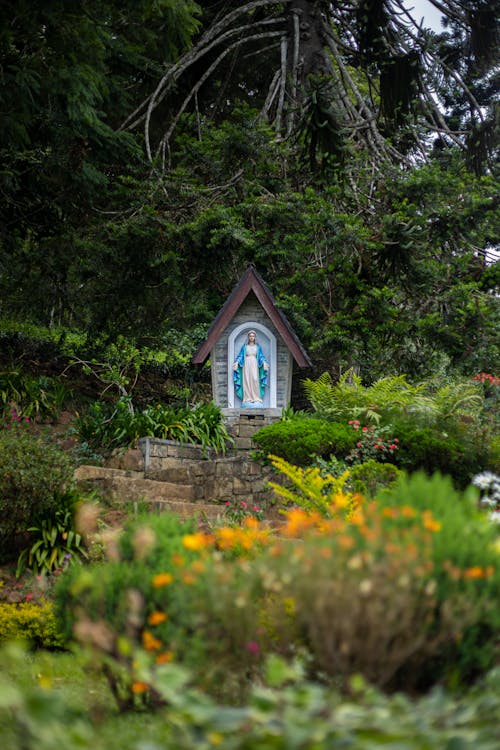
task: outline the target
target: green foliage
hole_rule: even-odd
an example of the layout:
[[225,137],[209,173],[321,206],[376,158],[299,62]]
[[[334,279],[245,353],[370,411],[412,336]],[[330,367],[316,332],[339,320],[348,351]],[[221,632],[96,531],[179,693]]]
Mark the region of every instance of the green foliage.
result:
[[[125,638],[141,642],[143,631],[148,630],[147,616],[159,609],[169,612],[169,618],[164,626],[167,630],[166,644],[173,639],[191,644],[193,660],[198,648],[198,640],[194,631],[194,620],[190,622],[191,613],[187,603],[194,595],[192,585],[183,586],[180,576],[183,568],[198,558],[198,554],[185,548],[182,542],[184,535],[195,532],[194,521],[182,521],[175,514],[164,513],[159,516],[149,514],[129,522],[118,539],[106,545],[111,558],[84,567],[74,566],[66,571],[58,580],[55,589],[56,610],[59,618],[61,630],[68,639],[74,638],[98,649],[102,658],[101,665],[106,663],[106,655],[114,655],[118,662],[117,668],[108,673],[110,685],[119,706],[124,708],[134,704],[131,688],[132,654]],[[166,583],[156,586],[153,579],[158,573],[166,577]]]
[[363,386],[361,378],[351,372],[344,374],[335,385],[327,372],[314,381],[309,379],[304,382],[304,388],[317,414],[332,420],[350,417],[349,422],[357,431],[359,438],[349,456],[350,464],[372,458],[388,459],[408,471],[423,469],[429,473],[439,471],[452,475],[458,485],[464,487],[470,480],[474,472],[487,467],[493,468],[494,432],[490,425],[489,408],[478,383],[461,379],[448,381],[441,379],[423,381],[417,385],[410,385],[405,375],[381,378],[371,385]]
[[39,417],[56,419],[71,397],[71,392],[60,379],[41,376],[36,378],[25,373],[20,370],[0,373],[0,410],[7,414],[13,410],[20,416],[27,418]]
[[371,459],[362,463],[352,466],[349,470],[349,478],[352,485],[353,491],[360,493],[368,498],[373,498],[377,497],[380,491],[385,488],[390,487],[396,483],[400,477],[402,472],[394,465],[390,463],[382,463],[375,460]]
[[[456,696],[437,688],[424,698],[407,697],[401,694],[387,696],[371,687],[358,677],[351,681],[349,698],[343,697],[332,686],[316,683],[306,678],[304,665],[298,660],[289,663],[274,655],[266,661],[264,683],[252,687],[245,704],[236,709],[215,701],[197,688],[189,671],[175,663],[153,670],[145,663],[141,665],[141,677],[167,706],[153,713],[117,716],[106,702],[100,683],[88,668],[83,671],[80,658],[70,655],[72,671],[68,676],[67,655],[55,654],[36,660],[30,669],[46,677],[42,685],[27,676],[27,655],[16,644],[1,651],[0,722],[5,746],[10,750],[52,750],[56,747],[72,750],[137,750],[146,743],[150,746],[181,750],[198,750],[215,746],[225,750],[287,750],[300,747],[313,747],[317,750],[337,750],[350,744],[361,750],[381,750],[396,742],[407,750],[421,750],[425,748],[450,748],[459,744],[463,750],[490,750],[496,745],[500,687],[499,670],[492,670],[481,683]],[[99,721],[92,720],[98,710]]]
[[469,483],[474,473],[484,468],[484,457],[471,446],[467,446],[463,443],[445,433],[427,428],[414,427],[411,423],[401,423],[396,425],[394,431],[399,440],[399,447],[397,459],[397,465],[409,472],[421,469],[430,474],[437,471],[450,475],[459,486],[464,487]]
[[72,483],[73,465],[67,454],[47,443],[20,430],[0,431],[0,533],[2,556],[4,560],[18,551],[23,536],[36,519],[53,518],[66,491],[70,488]]
[[403,476],[396,486],[379,494],[380,506],[393,509],[408,505],[423,513],[431,512],[440,525],[439,531],[432,535],[432,558],[434,565],[433,578],[436,582],[439,601],[445,603],[453,590],[460,592],[467,604],[465,618],[474,615],[464,631],[460,644],[448,645],[443,654],[443,659],[449,659],[450,674],[458,679],[466,679],[474,676],[484,663],[490,663],[497,647],[493,636],[500,624],[500,613],[494,602],[499,581],[498,548],[498,538],[495,525],[488,522],[478,508],[478,495],[476,490],[470,486],[464,493],[459,493],[453,487],[450,479],[436,474],[430,478],[420,472],[409,477]]
[[50,573],[77,563],[88,556],[83,544],[82,536],[74,529],[74,515],[76,503],[80,498],[76,493],[66,492],[64,496],[58,499],[58,507],[50,518],[42,518],[38,525],[28,527],[28,531],[34,540],[30,547],[23,550],[18,558],[16,575],[19,577],[28,568],[34,575]]
[[[133,706],[134,682],[140,679],[134,654],[138,644],[158,666],[173,659],[190,667],[201,685],[216,695],[240,699],[246,695],[252,679],[259,678],[266,654],[307,654],[309,675],[328,676],[344,685],[356,672],[382,688],[425,689],[439,680],[465,684],[491,667],[498,655],[494,634],[500,625],[496,602],[500,587],[496,530],[477,509],[475,492],[460,496],[447,479],[417,475],[377,494],[379,499],[370,503],[342,491],[346,478],[321,477],[318,469],[301,469],[273,459],[292,484],[292,489],[277,484],[277,490],[294,505],[276,537],[253,520],[242,527],[217,528],[210,534],[197,532],[172,517],[143,519],[129,527],[114,550],[112,560],[86,568],[69,570],[58,583],[56,597],[65,632],[95,650],[111,678],[110,683],[122,709]],[[109,656],[118,661],[110,673]]]
[[466,379],[442,383],[429,380],[413,385],[408,382],[406,375],[382,377],[369,386],[363,386],[362,379],[351,370],[343,374],[335,385],[329,373],[324,373],[315,381],[308,379],[303,381],[304,391],[315,411],[320,416],[337,421],[343,419],[360,419],[365,422],[387,423],[396,418],[410,420],[414,423],[431,426],[456,421],[463,417],[474,419],[478,417],[485,402],[478,384]]
[[349,426],[308,417],[294,417],[291,419],[273,424],[259,430],[253,437],[253,441],[265,456],[272,454],[283,457],[288,461],[299,466],[305,466],[311,463],[312,459],[317,456],[327,458],[333,455],[344,458],[356,442],[356,436]]
[[231,440],[224,423],[220,409],[212,403],[196,404],[193,408],[175,408],[158,404],[139,412],[134,411],[130,397],[122,397],[113,405],[100,400],[89,406],[86,412],[75,420],[75,428],[81,443],[85,443],[92,449],[101,452],[109,452],[114,448],[132,445],[141,437],[154,437],[201,445],[205,451],[209,448],[224,453]]
[[15,604],[0,602],[0,644],[9,641],[23,641],[34,648],[53,649],[65,647],[65,642],[57,623],[52,602],[44,601],[40,603],[26,602]]

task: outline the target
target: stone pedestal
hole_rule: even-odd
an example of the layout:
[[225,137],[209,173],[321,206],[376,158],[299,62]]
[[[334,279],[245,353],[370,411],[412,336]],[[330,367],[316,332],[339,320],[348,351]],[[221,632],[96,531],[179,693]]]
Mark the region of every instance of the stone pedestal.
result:
[[252,437],[261,428],[280,420],[282,411],[282,408],[268,409],[263,409],[251,408],[242,410],[238,409],[226,409],[221,410],[229,433],[235,442],[234,449],[238,452],[244,452],[249,451],[253,448]]

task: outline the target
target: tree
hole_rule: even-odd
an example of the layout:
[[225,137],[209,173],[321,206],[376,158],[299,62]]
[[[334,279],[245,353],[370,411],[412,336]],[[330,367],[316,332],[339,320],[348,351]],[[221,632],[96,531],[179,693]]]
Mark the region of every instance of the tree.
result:
[[[440,145],[480,151],[483,163],[492,151],[491,137],[483,137],[479,145],[473,131],[485,124],[484,103],[477,100],[473,76],[461,74],[460,65],[450,61],[450,49],[457,53],[469,48],[469,71],[476,63],[483,76],[490,72],[498,35],[495,29],[494,6],[491,0],[475,0],[467,11],[458,0],[432,1],[453,29],[453,35],[437,35],[419,25],[401,0],[348,0],[342,4],[323,0],[254,0],[246,3],[217,3],[218,13],[213,15],[214,3],[202,3],[205,12],[203,32],[190,49],[163,72],[153,90],[125,120],[122,127],[130,131],[143,126],[148,159],[169,165],[172,136],[182,114],[189,108],[212,117],[224,108],[224,103],[245,97],[260,106],[262,116],[268,119],[282,138],[305,132],[310,163],[314,166],[318,157],[329,157],[342,164],[346,148],[364,148],[374,167],[387,157],[406,164],[427,157],[430,133],[438,134]],[[458,123],[444,116],[439,98],[442,77],[453,82],[469,111],[468,119]],[[214,77],[221,83],[225,94],[219,98],[217,89],[208,85]],[[239,83],[229,91],[226,79],[231,77]]]
[[67,320],[67,312],[78,307],[75,303],[83,282],[81,275],[73,286],[71,272],[76,250],[74,237],[106,207],[109,192],[121,176],[143,165],[142,149],[136,137],[117,130],[117,125],[144,94],[163,62],[171,60],[184,51],[197,26],[197,7],[192,0],[129,1],[65,0],[55,3],[50,0],[6,0],[0,7],[0,53],[1,57],[0,102],[2,117],[0,121],[0,244],[3,260],[0,269],[0,288],[5,310],[21,313],[29,303],[31,314],[39,312],[46,322],[48,308],[54,319]]

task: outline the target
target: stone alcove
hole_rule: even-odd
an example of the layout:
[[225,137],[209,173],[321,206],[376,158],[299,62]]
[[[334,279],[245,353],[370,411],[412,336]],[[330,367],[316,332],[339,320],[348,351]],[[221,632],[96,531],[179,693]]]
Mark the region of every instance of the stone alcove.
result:
[[[271,292],[253,266],[250,266],[241,278],[210,327],[206,339],[193,357],[193,363],[200,365],[210,356],[212,381],[212,392],[214,401],[222,410],[228,423],[233,424],[240,419],[254,422],[255,428],[263,424],[280,418],[283,409],[290,405],[292,381],[293,361],[300,369],[312,366],[310,360],[301,343],[283,314],[276,305]],[[270,365],[268,381],[263,400],[262,408],[243,409],[234,389],[232,366],[236,355],[251,329],[256,331],[258,340]]]

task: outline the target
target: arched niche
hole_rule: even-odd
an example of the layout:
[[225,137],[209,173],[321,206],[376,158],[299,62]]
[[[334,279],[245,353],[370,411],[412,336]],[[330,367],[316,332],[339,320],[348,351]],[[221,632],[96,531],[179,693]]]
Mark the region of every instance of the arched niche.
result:
[[268,385],[265,391],[262,408],[276,408],[277,400],[277,344],[275,335],[263,324],[253,321],[249,321],[237,326],[230,334],[228,340],[228,408],[241,408],[241,402],[235,392],[232,367],[236,357],[242,345],[246,342],[248,331],[255,330],[258,341],[269,364]]

